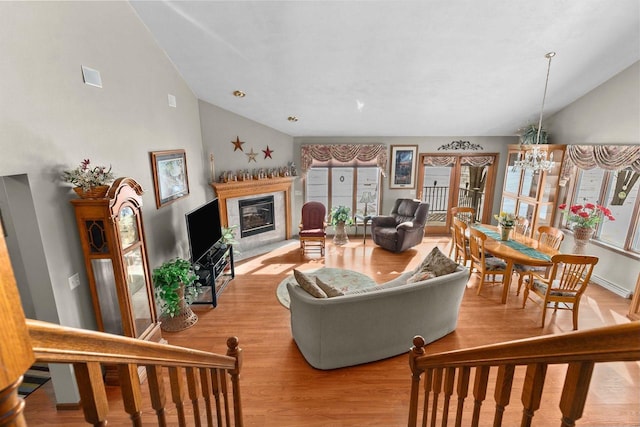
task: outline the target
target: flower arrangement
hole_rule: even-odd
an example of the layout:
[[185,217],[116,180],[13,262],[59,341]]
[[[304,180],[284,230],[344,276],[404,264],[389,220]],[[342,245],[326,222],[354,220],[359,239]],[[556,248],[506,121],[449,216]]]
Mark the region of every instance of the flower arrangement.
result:
[[503,212],[503,211],[498,214],[494,214],[494,218],[497,220],[499,225],[503,227],[514,227],[517,217],[515,214],[511,213]]
[[568,208],[566,204],[559,205],[559,208],[562,212],[568,224],[573,226],[573,228],[592,228],[604,218],[614,221],[615,219],[610,210],[603,206],[591,203],[586,203],[583,205],[573,205]]
[[335,226],[339,223],[343,223],[347,225],[353,224],[353,220],[350,214],[350,208],[343,206],[339,206],[331,210],[330,217],[330,223]]
[[111,166],[108,168],[104,166],[96,166],[90,167],[90,159],[84,159],[79,166],[71,170],[64,170],[62,178],[63,180],[83,189],[86,191],[93,187],[106,185],[112,182],[115,178],[111,170]]

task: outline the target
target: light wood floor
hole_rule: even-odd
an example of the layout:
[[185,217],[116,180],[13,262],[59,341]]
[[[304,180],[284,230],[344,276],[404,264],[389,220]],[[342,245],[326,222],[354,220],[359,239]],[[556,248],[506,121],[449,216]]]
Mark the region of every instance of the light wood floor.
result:
[[[353,238],[347,246],[337,247],[328,244],[325,257],[301,255],[296,242],[264,255],[240,262],[236,267],[237,277],[222,294],[217,308],[197,307],[199,322],[192,328],[179,333],[163,333],[171,344],[188,346],[208,351],[224,353],[226,338],[233,335],[239,337],[245,355],[241,382],[245,426],[403,426],[407,421],[410,373],[406,354],[365,365],[329,371],[316,370],[305,362],[291,337],[288,311],[279,304],[275,296],[276,285],[294,268],[309,269],[323,266],[353,269],[368,275],[381,283],[418,264],[435,244],[448,254],[449,238],[428,237],[420,247],[395,255],[377,247],[370,241],[363,245],[362,240]],[[571,313],[562,311],[549,316],[545,328],[539,328],[540,308],[532,303],[521,309],[521,298],[511,291],[506,305],[500,304],[500,289],[488,288],[476,297],[476,284],[472,278],[463,299],[457,331],[426,347],[431,353],[571,330]],[[640,426],[640,365],[636,363],[616,363],[596,367],[585,413],[578,426]],[[591,285],[584,296],[580,311],[580,329],[627,322],[626,314],[630,302],[596,285]],[[51,382],[26,398],[26,416],[29,424],[58,426],[83,425],[81,411],[56,411]],[[564,376],[550,368],[542,408],[534,417],[534,426],[560,425],[557,403]],[[110,404],[113,415],[109,420],[109,425],[130,425],[121,408],[119,392],[109,390]],[[518,425],[521,412],[515,409],[505,412],[505,426]],[[520,403],[515,384],[511,399],[514,404]],[[149,413],[145,418],[149,426],[154,420]],[[411,337],[407,337],[407,349],[411,344]],[[493,407],[489,399],[484,406]]]

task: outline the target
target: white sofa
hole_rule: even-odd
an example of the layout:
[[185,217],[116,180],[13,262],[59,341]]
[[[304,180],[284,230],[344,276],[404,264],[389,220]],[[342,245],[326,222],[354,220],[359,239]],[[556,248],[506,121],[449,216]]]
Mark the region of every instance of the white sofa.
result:
[[455,330],[460,306],[469,275],[468,268],[460,266],[453,273],[414,283],[405,284],[414,271],[409,271],[384,284],[358,292],[330,298],[315,298],[294,283],[287,284],[290,296],[291,328],[293,337],[302,354],[309,364],[318,369],[332,369],[379,360],[407,352],[412,344],[413,337],[417,335],[424,337],[427,343],[434,341]]

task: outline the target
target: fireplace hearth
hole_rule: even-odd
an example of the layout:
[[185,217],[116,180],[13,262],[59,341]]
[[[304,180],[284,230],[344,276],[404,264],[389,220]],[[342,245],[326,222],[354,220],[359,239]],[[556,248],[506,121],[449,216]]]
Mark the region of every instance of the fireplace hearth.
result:
[[275,230],[274,209],[274,196],[267,196],[248,199],[239,200],[240,222],[240,234],[242,238]]

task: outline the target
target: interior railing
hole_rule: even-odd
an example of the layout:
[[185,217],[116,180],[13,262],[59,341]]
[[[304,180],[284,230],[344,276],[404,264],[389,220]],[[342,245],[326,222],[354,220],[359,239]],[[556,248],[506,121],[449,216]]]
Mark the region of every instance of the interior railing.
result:
[[[412,377],[408,426],[414,427],[420,417],[423,426],[502,425],[503,415],[509,403],[512,389],[522,389],[520,402],[522,406],[521,426],[530,426],[536,411],[540,408],[547,370],[550,365],[560,365],[566,372],[560,398],[561,426],[573,426],[582,415],[595,363],[640,360],[640,321],[626,324],[533,338],[430,355],[425,355],[425,343],[422,337],[415,337],[410,354],[410,365]],[[489,383],[495,399],[495,411],[483,407]],[[513,375],[520,365],[525,370],[524,375]],[[425,383],[420,394],[421,378]],[[467,397],[473,401],[465,407]],[[523,383],[514,385],[514,378]],[[556,374],[551,381],[555,383]]]
[[[123,400],[123,407],[130,418],[133,426],[143,426],[143,412],[148,412],[145,426],[156,421],[159,426],[173,425],[188,426],[232,426],[241,427],[243,423],[239,383],[239,377],[242,361],[242,352],[235,337],[227,339],[227,355],[222,355],[92,331],[64,327],[46,322],[26,320],[36,361],[48,363],[68,363],[73,365],[85,420],[96,426],[107,425],[109,408],[104,378],[105,371],[110,370],[117,372],[117,377]],[[146,376],[148,394],[142,392],[141,380]],[[171,399],[172,406],[167,406],[167,398]],[[192,410],[186,409],[190,400]],[[144,402],[143,395],[151,401]],[[165,391],[169,388],[170,396]]]

